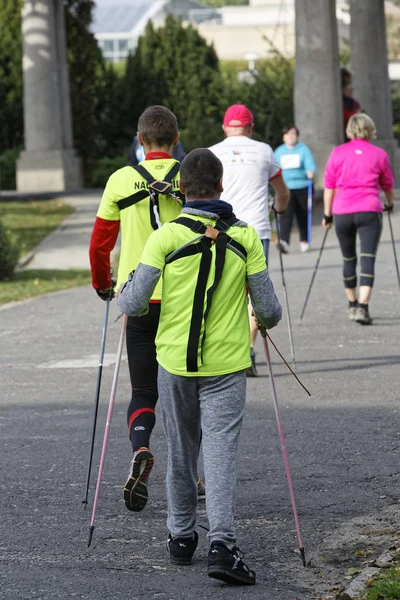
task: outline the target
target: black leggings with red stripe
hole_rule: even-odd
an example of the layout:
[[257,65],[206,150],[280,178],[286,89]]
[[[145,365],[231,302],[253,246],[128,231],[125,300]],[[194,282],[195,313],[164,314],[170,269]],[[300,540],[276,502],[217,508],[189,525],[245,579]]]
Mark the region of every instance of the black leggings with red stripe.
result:
[[141,317],[128,317],[126,333],[126,339],[128,360],[132,390],[132,395],[127,414],[128,428],[133,451],[142,446],[149,447],[150,437],[155,424],[155,408],[158,398],[157,382],[158,366],[156,355],[155,339],[159,322],[161,304],[150,304],[148,314]]

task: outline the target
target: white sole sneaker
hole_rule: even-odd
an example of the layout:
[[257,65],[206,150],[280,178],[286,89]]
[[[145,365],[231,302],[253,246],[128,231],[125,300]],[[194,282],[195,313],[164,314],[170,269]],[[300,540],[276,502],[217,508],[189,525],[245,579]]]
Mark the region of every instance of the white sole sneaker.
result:
[[302,242],[304,241],[300,242],[300,249],[302,253],[308,252],[310,249],[310,245],[306,242]]
[[124,498],[126,507],[131,511],[138,512],[142,511],[146,505],[148,499],[147,482],[154,463],[154,456],[148,448],[141,448],[135,452],[131,463],[130,470],[124,489]]

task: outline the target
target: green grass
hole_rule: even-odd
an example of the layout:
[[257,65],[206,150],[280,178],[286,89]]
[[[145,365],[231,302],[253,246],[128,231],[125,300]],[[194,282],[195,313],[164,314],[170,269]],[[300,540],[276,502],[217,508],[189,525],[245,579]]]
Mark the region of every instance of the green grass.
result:
[[28,270],[15,273],[12,280],[0,282],[0,304],[31,298],[47,293],[72,288],[77,286],[88,285],[91,283],[91,275],[89,270],[80,270],[72,269],[70,270]]
[[[32,250],[70,215],[74,209],[58,200],[46,201],[38,201],[20,201],[0,203],[0,218],[5,227],[10,231],[13,239],[20,251],[20,258]],[[0,281],[0,304],[31,298],[47,293],[83,285],[89,285],[91,281],[90,270],[32,270],[16,271],[10,281]]]
[[368,583],[367,588],[359,600],[400,600],[400,566],[389,569],[381,570],[381,573],[376,578],[372,578]]
[[50,201],[21,201],[0,203],[0,218],[5,228],[11,231],[13,239],[17,245],[20,251],[20,258],[28,253],[39,244],[41,240],[49,234],[62,223],[62,221],[74,211],[73,207],[64,204],[58,200],[52,200]]

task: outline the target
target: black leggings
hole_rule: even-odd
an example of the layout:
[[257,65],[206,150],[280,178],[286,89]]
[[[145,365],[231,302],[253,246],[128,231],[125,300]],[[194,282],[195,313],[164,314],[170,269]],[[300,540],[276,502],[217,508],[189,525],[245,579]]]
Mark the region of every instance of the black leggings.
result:
[[132,390],[131,400],[127,413],[128,429],[133,451],[142,446],[149,447],[151,433],[155,424],[155,408],[158,398],[157,382],[158,370],[158,364],[156,358],[156,352],[155,339],[159,322],[161,304],[149,304],[149,311],[147,315],[140,317],[128,317],[126,333],[126,340],[128,360]]
[[291,230],[294,216],[296,215],[297,222],[300,235],[300,241],[307,241],[308,217],[308,212],[307,208],[308,204],[308,188],[290,190],[290,199],[285,213],[279,217],[280,233],[280,239],[288,243],[289,243]]
[[373,212],[360,212],[351,214],[343,214],[335,215],[335,227],[342,253],[344,262],[343,267],[343,276],[345,288],[354,289],[357,285],[356,264],[357,266],[356,243],[357,232],[360,239],[360,261],[361,265],[360,276],[360,286],[368,286],[373,287],[374,279],[374,271],[376,255],[382,229],[382,217],[381,213]]

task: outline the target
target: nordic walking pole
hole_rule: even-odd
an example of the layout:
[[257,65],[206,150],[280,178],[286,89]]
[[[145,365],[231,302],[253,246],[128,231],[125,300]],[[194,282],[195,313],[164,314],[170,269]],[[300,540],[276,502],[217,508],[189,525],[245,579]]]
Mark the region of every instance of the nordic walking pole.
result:
[[314,270],[311,280],[303,307],[300,317],[300,321],[299,321],[301,324],[306,308],[307,304],[311,291],[317,271],[324,247],[327,237],[329,230],[330,229],[326,229],[324,235],[320,250]]
[[392,244],[393,248],[395,263],[397,275],[399,286],[400,288],[400,276],[399,267],[398,263],[396,250],[394,237],[392,224],[391,219],[391,210],[387,210],[389,225]]
[[302,560],[303,567],[306,567],[305,551],[302,540],[299,522],[294,493],[286,445],[283,428],[277,397],[268,344],[267,339],[267,333],[265,329],[261,327],[261,334],[263,338],[263,342],[269,374],[272,395],[279,434],[282,452],[291,501],[295,524],[299,546],[300,555]]
[[94,529],[94,524],[98,500],[101,481],[104,465],[112,417],[116,394],[119,371],[120,366],[126,327],[128,316],[124,313],[121,329],[121,331],[116,360],[109,405],[107,416],[102,450],[100,463],[93,506],[88,542],[88,547],[90,547]]
[[308,218],[307,239],[307,243],[311,245],[312,235],[312,181],[313,180],[309,179],[308,184],[308,197],[307,204]]
[[279,252],[280,264],[282,283],[284,290],[287,318],[289,337],[290,344],[292,357],[292,362],[293,370],[296,370],[295,356],[292,331],[291,322],[287,290],[284,273],[283,261],[282,256],[282,251],[280,245],[280,230],[278,214],[276,210],[272,207],[274,211],[277,231],[277,237]]
[[96,389],[95,406],[93,423],[91,444],[89,456],[89,460],[86,485],[85,497],[82,502],[85,506],[83,507],[86,509],[88,502],[88,496],[91,473],[95,437],[96,431],[98,412],[100,393],[102,374],[104,355],[105,351],[106,337],[108,322],[110,303],[111,299],[107,297],[106,303],[104,321],[102,336],[100,356],[98,370]]

